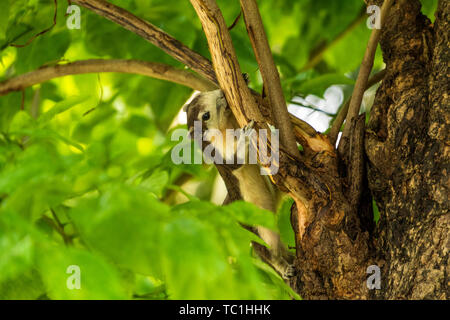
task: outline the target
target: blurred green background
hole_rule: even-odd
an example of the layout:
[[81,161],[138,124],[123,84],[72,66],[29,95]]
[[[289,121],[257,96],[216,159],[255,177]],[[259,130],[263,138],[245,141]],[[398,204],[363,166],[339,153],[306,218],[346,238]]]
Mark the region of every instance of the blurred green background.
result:
[[[287,245],[294,246],[294,237],[289,220],[291,199],[284,199],[276,216],[241,201],[225,207],[218,206],[225,195],[214,167],[203,165],[174,165],[170,158],[171,149],[178,142],[169,140],[173,129],[185,127],[180,109],[193,92],[189,89],[172,83],[136,75],[104,73],[63,77],[0,97],[0,299],[287,299],[298,298],[274,271],[252,256],[249,242],[257,238],[239,226],[238,222],[263,225],[279,230]],[[339,85],[343,97],[336,108],[349,97],[370,33],[367,27],[363,0],[259,0],[260,10],[280,74],[287,102],[297,97],[303,102],[290,105],[291,112],[304,107],[309,110],[305,120],[320,121],[323,128],[327,128],[337,110],[326,110],[326,118],[314,119],[314,114],[324,114],[320,106],[306,105],[302,99],[309,96],[324,102],[324,93],[331,85]],[[52,25],[54,10],[54,0],[0,0],[0,81],[50,65],[93,58],[134,59],[164,63],[180,68],[184,66],[136,35],[85,9],[81,8],[81,30],[69,30],[66,26],[67,1],[59,1],[57,23],[50,32],[38,37],[25,47],[17,48],[10,44],[24,44],[34,35]],[[110,1],[154,24],[204,56],[210,57],[201,25],[189,1],[173,0]],[[250,75],[252,88],[260,90],[263,85],[242,18],[231,33],[242,70]],[[219,0],[226,21],[230,25],[240,12],[239,0]],[[81,289],[70,290],[67,286],[70,265],[80,266]],[[437,0],[423,0],[423,11],[432,19]],[[374,71],[383,68],[381,53],[377,52]]]

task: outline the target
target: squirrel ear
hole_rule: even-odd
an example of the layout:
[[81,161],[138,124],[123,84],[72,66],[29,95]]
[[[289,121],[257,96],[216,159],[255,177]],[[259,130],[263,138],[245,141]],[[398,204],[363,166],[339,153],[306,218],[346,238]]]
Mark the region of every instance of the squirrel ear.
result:
[[186,102],[182,109],[183,109],[184,112],[188,112],[187,111],[189,107],[194,101],[198,99],[201,93],[202,92],[196,91],[195,91]]

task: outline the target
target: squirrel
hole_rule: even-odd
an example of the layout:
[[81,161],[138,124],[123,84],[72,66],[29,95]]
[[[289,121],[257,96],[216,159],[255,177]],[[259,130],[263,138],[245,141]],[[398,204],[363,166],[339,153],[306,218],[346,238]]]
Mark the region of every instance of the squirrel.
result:
[[[203,151],[212,145],[215,154],[226,160],[226,164],[216,163],[217,168],[223,179],[228,190],[228,195],[223,204],[239,199],[252,203],[263,209],[276,213],[276,198],[274,187],[266,176],[261,175],[259,164],[250,164],[246,159],[237,164],[234,160],[237,156],[237,149],[240,139],[245,138],[246,134],[252,128],[252,122],[241,130],[234,116],[222,90],[217,90],[199,93],[194,99],[183,108],[187,115],[187,123],[191,138],[193,137],[195,122],[201,123],[201,133],[196,137]],[[262,226],[251,227],[243,226],[247,229],[255,233],[270,247],[268,249],[254,242],[253,247],[262,260],[272,266],[284,279],[288,279],[294,275],[294,269],[292,265],[293,256],[282,242],[278,233]],[[240,130],[239,141],[227,142],[227,129]],[[220,132],[224,140],[219,142],[216,135],[207,134],[212,131]],[[246,152],[249,144],[245,144]]]

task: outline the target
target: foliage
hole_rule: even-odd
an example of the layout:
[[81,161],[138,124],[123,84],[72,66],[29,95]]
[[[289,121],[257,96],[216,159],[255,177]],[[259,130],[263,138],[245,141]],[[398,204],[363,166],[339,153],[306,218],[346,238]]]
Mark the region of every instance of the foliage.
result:
[[[116,74],[92,74],[60,78],[26,90],[0,97],[0,299],[246,299],[288,299],[296,296],[272,270],[251,255],[250,240],[261,241],[240,226],[238,222],[280,229],[283,241],[292,246],[293,238],[289,214],[290,200],[283,202],[278,219],[248,203],[240,202],[223,207],[210,203],[210,192],[198,192],[181,204],[171,203],[168,196],[179,178],[186,174],[211,189],[214,168],[198,165],[174,165],[169,158],[174,142],[170,141],[171,125],[192,91],[179,85],[134,75]],[[259,1],[263,19],[280,71],[284,90],[288,99],[296,95],[316,94],[320,97],[330,84],[352,85],[370,33],[363,22],[325,52],[324,58],[314,69],[302,70],[312,54],[331,41],[356,18],[362,7],[361,0],[333,0],[281,1]],[[2,80],[65,60],[72,61],[93,58],[138,59],[163,63],[182,68],[181,64],[137,36],[83,8],[81,30],[68,30],[64,16],[68,4],[59,0],[57,23],[50,32],[38,37],[21,49],[9,45],[23,43],[52,24],[54,0],[1,0],[0,21],[0,75]],[[170,0],[134,0],[112,2],[151,22],[203,55],[209,57],[207,45],[199,22],[188,1]],[[231,33],[243,72],[249,73],[253,88],[260,89],[262,85],[244,25],[241,20]],[[219,4],[229,25],[239,15],[239,1],[219,0]],[[69,265],[79,265],[81,272],[81,290],[70,290],[66,285]],[[427,13],[433,12],[436,1],[424,0]],[[378,53],[374,68],[380,69],[383,61]]]

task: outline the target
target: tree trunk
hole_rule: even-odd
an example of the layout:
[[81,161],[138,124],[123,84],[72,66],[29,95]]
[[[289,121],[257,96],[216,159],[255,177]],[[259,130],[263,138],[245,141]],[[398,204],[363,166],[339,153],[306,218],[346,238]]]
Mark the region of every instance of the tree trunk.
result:
[[372,297],[384,299],[449,299],[449,252],[450,242],[449,187],[449,118],[450,112],[448,71],[449,55],[449,21],[450,1],[440,0],[434,25],[420,13],[420,1],[408,0],[392,8],[389,20],[383,31],[381,43],[387,74],[377,93],[366,133],[366,151],[368,159],[368,183],[380,211],[380,220],[376,229],[374,246],[382,274],[381,290],[372,291]]
[[[351,206],[343,213],[343,228],[333,229],[318,219],[311,223],[304,237],[297,239],[297,277],[290,285],[306,299],[449,299],[448,265],[450,241],[449,188],[449,124],[448,69],[449,57],[448,24],[450,5],[447,0],[440,0],[434,25],[420,12],[421,6],[419,0],[395,1],[383,28],[380,42],[387,72],[382,84],[378,90],[365,133],[365,157],[367,161],[366,170],[354,166],[363,158],[355,158],[353,147],[340,153],[339,162],[343,193]],[[381,269],[380,288],[368,290],[366,269],[373,264]],[[368,190],[374,198],[382,215],[375,230],[367,217],[367,211],[371,198]],[[356,120],[353,126],[350,146],[359,145],[357,132],[362,129]],[[366,187],[364,191],[353,188],[354,180],[358,175],[356,171],[362,171],[366,177],[355,185]],[[293,207],[293,229],[298,230],[298,209]],[[367,4],[381,6],[383,0],[374,0]],[[355,197],[359,197],[357,209],[355,214]]]

